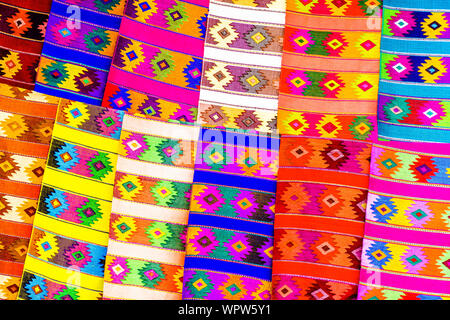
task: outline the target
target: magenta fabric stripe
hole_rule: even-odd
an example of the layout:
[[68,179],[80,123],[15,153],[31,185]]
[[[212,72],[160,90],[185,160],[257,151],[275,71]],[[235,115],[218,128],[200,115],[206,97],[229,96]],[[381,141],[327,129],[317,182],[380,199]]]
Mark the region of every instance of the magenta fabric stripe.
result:
[[171,100],[176,95],[178,102],[191,105],[196,105],[199,97],[199,92],[197,91],[179,87],[165,83],[142,77],[136,74],[123,71],[113,66],[110,71],[109,75],[115,82],[125,86],[132,84],[135,90],[146,92],[148,94],[157,96],[164,99]]
[[[378,286],[395,288],[400,286],[406,290],[424,292],[433,292],[433,294],[450,295],[450,280],[444,281],[441,279],[429,279],[414,277],[414,281],[411,281],[411,275],[406,275],[392,274],[377,270],[376,271],[366,270],[364,267],[361,271],[361,278],[366,279],[372,279],[374,278],[379,281]],[[374,275],[377,271],[378,275],[374,277]]]
[[439,200],[450,201],[450,188],[440,187],[435,187],[428,185],[416,185],[410,184],[406,182],[389,181],[377,179],[376,177],[371,177],[370,186],[370,190],[377,190],[384,193],[391,194],[395,194],[399,196],[410,197],[425,199],[432,199]]
[[[189,37],[189,44],[186,43],[186,35],[182,35],[171,31],[151,26],[126,18],[125,17],[122,23],[121,32],[128,35],[133,35],[136,30],[140,30],[139,35],[139,41],[152,45],[159,44],[164,45],[164,48],[167,49],[188,54],[199,57],[203,57],[203,46],[204,40],[192,37]],[[170,38],[170,42],[166,40]]]
[[450,249],[450,234],[429,232],[421,231],[420,230],[404,229],[390,225],[389,227],[374,224],[370,221],[367,221],[365,227],[365,233],[373,237],[380,238],[387,241],[406,242],[413,244],[425,245],[434,246],[448,246]]

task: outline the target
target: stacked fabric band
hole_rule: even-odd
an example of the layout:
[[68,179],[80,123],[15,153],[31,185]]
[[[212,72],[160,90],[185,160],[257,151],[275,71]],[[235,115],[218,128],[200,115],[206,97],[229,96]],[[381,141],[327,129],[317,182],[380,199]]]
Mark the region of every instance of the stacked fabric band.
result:
[[34,217],[37,210],[37,201],[53,129],[54,120],[56,116],[58,98],[37,94],[31,91],[1,84],[0,89],[0,299],[15,299],[19,290],[20,280],[26,255]]
[[275,137],[239,132],[231,130],[223,130],[203,128],[198,146],[190,211],[185,264],[183,299],[229,300],[269,300],[271,296],[271,270],[273,243],[273,226],[279,139]]
[[449,67],[450,59],[450,3],[446,1],[407,1],[385,0],[383,14],[383,30],[381,46],[381,74],[378,113],[380,138],[406,141],[416,141],[450,143],[450,71]]
[[104,271],[104,264],[108,241],[108,228],[110,217],[114,178],[122,124],[123,112],[67,100],[61,100],[58,111],[37,210],[33,226],[33,231],[25,263],[19,297],[21,299],[53,300],[98,299],[102,297]]
[[101,105],[106,82],[112,59],[124,8],[125,0],[98,1],[94,0],[81,1],[75,0],[53,0],[43,49],[37,76],[35,90],[47,94],[95,105]]
[[0,82],[27,89],[33,89],[36,77],[36,71],[41,53],[51,4],[52,0],[42,0],[38,1],[30,0],[1,0],[0,5]]
[[377,15],[380,3],[376,1],[301,2],[288,0],[280,88],[278,128],[281,134],[280,156],[275,225],[275,243],[273,271],[273,299],[289,299],[334,300],[356,298],[367,193],[371,142],[376,136],[375,125],[380,35]]

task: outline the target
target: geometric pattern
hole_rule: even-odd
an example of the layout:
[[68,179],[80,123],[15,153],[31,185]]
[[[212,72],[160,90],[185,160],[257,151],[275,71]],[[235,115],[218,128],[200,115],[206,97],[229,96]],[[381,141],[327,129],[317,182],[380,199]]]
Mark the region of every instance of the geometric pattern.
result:
[[0,31],[2,35],[0,42],[0,82],[10,85],[33,90],[36,77],[36,69],[38,65],[44,39],[51,2],[50,0],[40,1],[25,1],[9,0],[0,2],[0,12],[2,12],[0,19]]
[[[215,130],[214,138],[208,134],[209,130],[203,127],[198,148],[188,225],[183,294],[183,299],[228,300],[252,300],[257,299],[270,300],[271,271],[273,244],[273,225],[275,198],[275,185],[278,162],[278,137],[261,135],[252,137],[248,134]],[[226,144],[218,144],[219,140]]]
[[[284,17],[285,11],[284,2],[272,1],[267,2],[223,1],[214,1],[214,5],[209,12],[205,43],[205,55],[202,75],[198,121],[204,126],[214,128],[222,128],[237,129],[270,133],[276,133],[276,112],[278,105],[278,99],[281,57],[284,29]],[[259,10],[264,10],[265,16],[259,16]],[[240,18],[231,12],[239,12]]]
[[73,1],[66,0],[58,3],[53,3],[49,18],[42,55],[37,73],[36,91],[72,100],[100,106],[102,100],[114,50],[125,2],[124,0],[104,1],[98,1],[94,0],[84,1],[81,6],[77,1],[78,13],[81,18],[74,22],[73,17],[73,11],[71,7]]
[[191,124],[165,122],[126,113],[124,119],[121,136],[114,186],[111,218],[109,224],[109,239],[105,270],[104,295],[106,299],[163,300],[181,300],[183,268],[186,245],[187,220],[188,216],[194,170],[194,159],[199,128]]
[[[202,61],[206,24],[208,2],[204,0],[194,3],[170,0],[154,0],[150,1],[132,0],[125,5],[124,17],[119,32],[118,44],[114,55],[102,104],[104,107],[125,110],[130,114],[137,114],[148,118],[169,121],[187,122],[191,123],[196,121],[197,115],[199,91],[202,71]],[[136,35],[137,28],[141,31]]]
[[119,139],[124,115],[122,111],[103,108],[73,101],[61,100],[56,118],[46,171],[43,177],[42,187],[33,226],[33,234],[25,262],[23,277],[19,293],[19,299],[53,300],[57,299],[84,300],[101,299],[103,286],[104,266],[108,240],[106,236],[109,226],[115,169],[119,147]]
[[18,294],[20,279],[31,233],[31,228],[37,209],[37,201],[45,167],[45,159],[47,155],[57,110],[57,100],[44,96],[38,97],[34,92],[2,84],[0,88],[0,261],[0,299],[14,300]]
[[277,182],[272,297],[277,300],[346,300],[355,299],[357,294],[362,244],[371,158],[371,142],[377,139],[376,107],[377,103],[380,51],[380,28],[378,16],[381,8],[381,1],[294,1],[287,1],[286,26],[283,49],[278,118],[277,126],[281,134],[280,153],[280,168]]
[[[450,274],[448,239],[450,232],[450,224],[447,216],[450,205],[448,190],[450,183],[448,179],[433,180],[430,176],[437,177],[439,173],[434,163],[448,168],[449,154],[445,144],[416,144],[392,142],[374,144],[372,155],[374,160],[371,170],[371,177],[361,263],[362,265],[358,294],[358,299],[365,300],[444,300],[450,298],[447,281]],[[396,174],[387,172],[396,170]],[[429,154],[435,155],[431,160]]]
[[383,31],[381,39],[381,63],[380,86],[378,109],[378,120],[380,124],[380,137],[389,140],[435,142],[446,143],[450,141],[446,133],[450,127],[449,114],[449,102],[450,94],[446,87],[450,83],[448,51],[445,46],[450,36],[450,8],[447,4],[435,9],[431,3],[424,4],[417,1],[417,7],[421,10],[413,10],[414,6],[403,9],[401,4],[391,1],[383,12]]
[[380,30],[379,19],[373,17],[380,13],[381,1],[293,1],[287,1],[287,24],[284,40],[280,86],[278,127],[281,134],[300,135],[329,138],[339,138],[355,140],[372,140],[376,137],[375,112],[377,103],[380,53]]

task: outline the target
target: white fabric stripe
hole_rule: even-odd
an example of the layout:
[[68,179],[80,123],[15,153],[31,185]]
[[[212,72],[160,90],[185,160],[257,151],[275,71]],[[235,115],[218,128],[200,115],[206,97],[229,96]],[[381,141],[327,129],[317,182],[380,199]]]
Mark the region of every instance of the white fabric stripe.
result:
[[284,25],[285,21],[285,11],[268,11],[273,9],[269,9],[261,10],[261,8],[250,7],[244,6],[234,7],[226,5],[221,5],[214,2],[210,2],[209,8],[209,12],[215,16],[222,17],[230,19],[235,19],[247,21],[256,23],[260,22]]
[[148,261],[154,261],[160,263],[173,265],[182,266],[184,262],[185,252],[147,246],[143,245],[128,243],[124,243],[116,241],[110,238],[108,245],[108,255],[117,256],[127,257],[136,259],[140,259]]
[[187,225],[188,219],[188,210],[180,209],[176,209],[168,207],[163,207],[147,204],[128,201],[116,198],[113,198],[112,205],[112,212],[122,215],[140,218],[156,220]]
[[180,139],[184,140],[197,141],[199,136],[199,127],[195,126],[190,126],[157,121],[146,119],[137,118],[129,115],[124,115],[122,130],[131,131],[150,135],[161,136],[174,139]]
[[273,55],[264,55],[259,52],[251,53],[245,52],[235,51],[228,49],[215,48],[211,47],[205,46],[204,51],[204,57],[206,58],[210,57],[213,59],[216,57],[220,57],[220,60],[226,62],[230,63],[234,63],[245,64],[251,66],[256,66],[271,67],[279,69],[281,68],[281,52],[279,56]]
[[117,163],[117,171],[133,174],[140,176],[150,177],[160,179],[176,181],[180,182],[193,183],[193,178],[194,170],[190,169],[172,166],[168,166],[157,164],[125,158],[119,155]]
[[181,294],[141,287],[121,285],[105,282],[103,288],[104,292],[103,296],[107,298],[114,299],[139,300],[181,300]]
[[237,94],[233,92],[227,93],[223,92],[211,91],[206,88],[202,87],[200,91],[200,101],[204,101],[213,102],[219,104],[223,101],[225,104],[228,101],[239,101],[239,104],[244,107],[246,106],[254,108],[255,110],[259,110],[261,108],[270,110],[277,111],[278,107],[278,97],[276,96],[272,99],[265,98],[261,97],[248,96]]

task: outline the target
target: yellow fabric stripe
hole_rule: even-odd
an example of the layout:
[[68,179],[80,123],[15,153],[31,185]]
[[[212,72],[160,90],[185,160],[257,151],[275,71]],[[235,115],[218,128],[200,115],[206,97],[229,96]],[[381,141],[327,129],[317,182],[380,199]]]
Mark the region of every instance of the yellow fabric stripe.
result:
[[78,225],[70,223],[50,217],[50,216],[38,213],[35,217],[34,223],[34,227],[41,228],[46,231],[68,238],[73,239],[77,239],[94,244],[101,246],[107,246],[108,242],[108,233],[90,229],[82,227]]
[[45,168],[45,172],[43,180],[43,184],[48,184],[56,187],[62,184],[67,191],[82,194],[88,197],[103,198],[108,198],[104,200],[109,200],[112,198],[113,190],[113,185],[106,184],[101,182],[59,171],[56,170],[50,167]]
[[[103,278],[79,272],[65,268],[57,266],[53,264],[39,260],[29,255],[28,254],[25,265],[24,270],[34,273],[34,269],[38,273],[45,277],[48,277],[57,281],[67,284],[67,283],[77,285],[88,289],[95,290],[102,292],[103,290]],[[95,295],[94,299],[96,299],[97,294],[84,290],[90,294]],[[89,297],[79,295],[81,299],[89,299]]]
[[98,147],[101,150],[117,154],[118,152],[119,144],[118,140],[98,135],[69,127],[64,126],[59,124],[55,124],[53,132],[53,137],[57,139],[59,138],[73,143],[74,144],[80,145],[97,150]]

